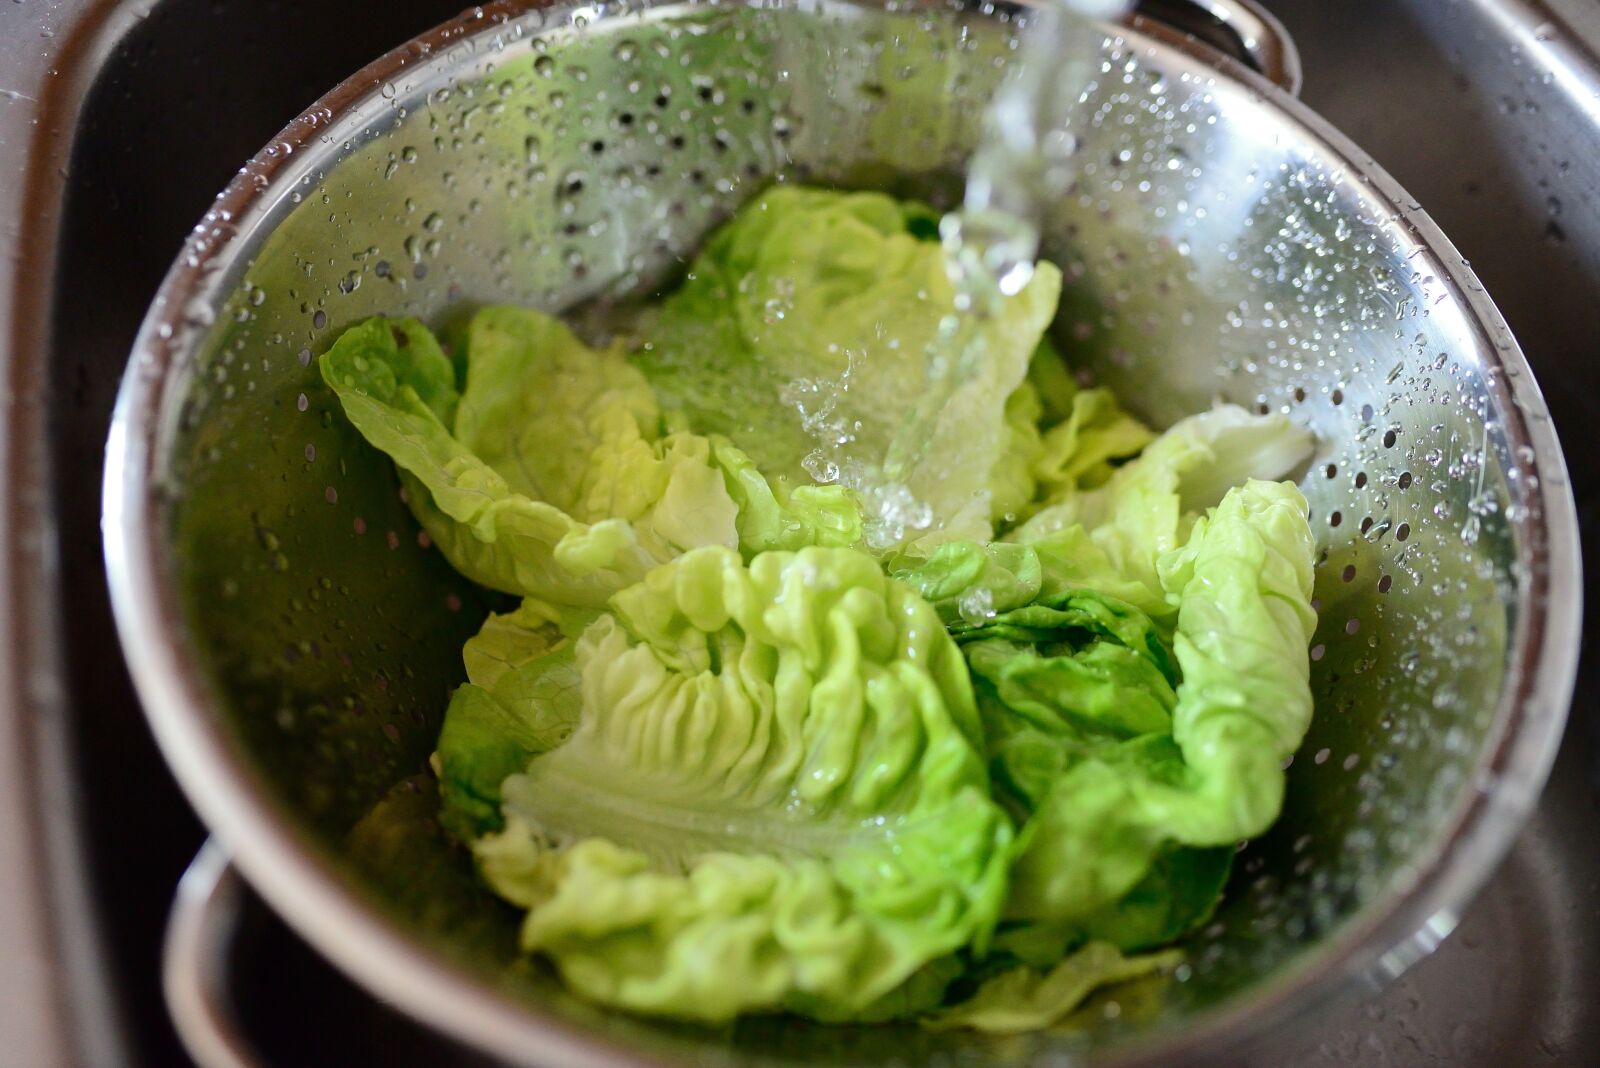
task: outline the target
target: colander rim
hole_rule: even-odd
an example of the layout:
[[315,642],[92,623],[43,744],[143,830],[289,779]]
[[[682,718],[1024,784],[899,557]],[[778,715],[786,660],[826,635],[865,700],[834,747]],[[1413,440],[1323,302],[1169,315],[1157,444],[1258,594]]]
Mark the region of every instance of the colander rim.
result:
[[[458,16],[386,53],[323,96],[268,144],[292,149],[258,153],[220,195],[206,219],[233,225],[198,228],[163,282],[137,337],[115,409],[106,454],[102,526],[110,591],[121,644],[157,742],[187,796],[263,898],[330,961],[369,990],[439,1030],[509,1060],[605,1067],[661,1063],[494,988],[482,974],[448,960],[377,910],[306,829],[298,826],[211,710],[218,702],[193,647],[174,581],[164,519],[169,500],[159,477],[161,414],[199,336],[183,318],[198,298],[217,305],[223,270],[253,232],[241,223],[286,193],[295,173],[289,161],[378,100],[379,89],[420,65],[441,63],[450,44],[495,33],[521,15],[559,7],[544,0],[496,0]],[[1576,675],[1581,613],[1576,511],[1558,441],[1531,371],[1503,320],[1448,239],[1384,170],[1308,107],[1244,66],[1154,23],[1137,19],[1126,33],[1149,45],[1195,59],[1236,81],[1368,182],[1368,191],[1432,258],[1450,295],[1465,309],[1485,355],[1506,370],[1490,382],[1514,460],[1538,481],[1539,504],[1524,525],[1530,556],[1495,726],[1477,770],[1499,788],[1475,791],[1422,857],[1409,884],[1367,904],[1324,941],[1262,987],[1201,1012],[1179,1031],[1162,1030],[1109,1049],[1105,1064],[1162,1065],[1221,1043],[1224,1048],[1315,1009],[1359,979],[1391,979],[1435,947],[1512,843],[1538,797],[1559,743]],[[646,0],[651,11],[679,6],[678,0]]]

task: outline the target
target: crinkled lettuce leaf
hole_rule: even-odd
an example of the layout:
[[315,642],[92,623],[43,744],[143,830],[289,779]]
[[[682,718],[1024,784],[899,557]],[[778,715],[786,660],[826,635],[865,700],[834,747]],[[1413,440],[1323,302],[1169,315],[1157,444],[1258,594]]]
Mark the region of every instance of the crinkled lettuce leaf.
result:
[[[1008,917],[1075,931],[1087,913],[1113,904],[1143,879],[1163,841],[1160,829],[1140,825],[1127,810],[1129,780],[1176,756],[1170,738],[1179,672],[1151,619],[1135,607],[1093,591],[1069,591],[1005,612],[979,624],[955,627],[973,677],[996,789],[1024,824],[1016,870],[1027,875],[1008,903]],[[1061,808],[1069,825],[1057,828],[1047,813]],[[1049,907],[1036,906],[1031,895],[1048,895]]]
[[558,624],[566,617],[556,609],[529,598],[511,612],[489,614],[478,632],[463,646],[463,660],[468,680],[479,687],[492,689],[506,673],[549,651],[561,642],[564,636]]
[[863,520],[859,501],[853,492],[841,485],[787,485],[780,482],[775,489],[746,454],[722,436],[710,438],[715,459],[725,476],[726,488],[738,510],[736,521],[740,544],[747,554],[776,550],[794,551],[808,546],[849,547],[861,543]]
[[[644,1012],[707,1020],[788,1008],[837,1017],[881,1013],[888,998],[931,963],[968,946],[984,947],[1004,901],[1011,825],[991,796],[980,749],[981,731],[962,657],[932,608],[862,552],[820,548],[758,555],[748,566],[729,549],[703,548],[683,555],[617,595],[572,648],[581,712],[571,737],[500,784],[506,825],[474,844],[483,874],[501,895],[527,909],[523,945],[550,958],[571,986],[595,1000]],[[503,676],[495,693],[518,674],[561,665],[559,650]],[[449,780],[453,758],[441,750],[441,773]]]
[[[896,431],[913,419],[919,400],[932,388],[927,357],[956,298],[937,236],[937,216],[925,206],[880,195],[779,186],[762,194],[708,239],[682,287],[668,297],[639,363],[666,407],[683,412],[694,430],[731,439],[775,485],[805,486],[828,464],[843,484],[870,482]],[[935,440],[961,443],[959,449],[933,449],[903,478],[912,498],[929,510],[927,526],[905,532],[906,543],[989,537],[995,492],[990,478],[1009,447],[1006,404],[1026,376],[1029,361],[1056,306],[1061,278],[1055,266],[1040,262],[1031,282],[976,330],[982,356],[956,390],[932,432]],[[999,494],[1005,507],[1020,506],[1016,486]]]
[[1309,680],[1309,643],[1317,621],[1311,604],[1315,550],[1304,497],[1292,484],[1252,480],[1228,492],[1218,507],[1198,521],[1187,545],[1160,561],[1161,584],[1178,600],[1179,614],[1174,647],[1183,677],[1173,718],[1173,735],[1189,770],[1181,791],[1153,790],[1150,798],[1178,840],[1195,845],[1226,845],[1263,832],[1282,808],[1285,760],[1294,753],[1309,727],[1313,706]]
[[[905,553],[896,559],[895,572],[936,602],[947,621],[962,618],[969,622],[1071,590],[1093,590],[1128,603],[1149,614],[1168,635],[1177,610],[1177,596],[1163,587],[1156,567],[1161,556],[1185,543],[1199,514],[1220,502],[1226,490],[1249,479],[1281,479],[1310,457],[1312,436],[1281,416],[1257,416],[1229,404],[1183,420],[1137,452],[1150,435],[1103,390],[1080,390],[1049,349],[1040,349],[1017,401],[1045,421],[1059,417],[1050,433],[1082,445],[1103,432],[1103,440],[1081,452],[1066,449],[1045,462],[1035,450],[1028,461],[1038,493],[1033,516],[995,542],[951,543],[919,559]],[[1095,412],[1108,419],[1097,430]]]
[[[1004,613],[975,627],[956,628],[978,691],[987,744],[997,771],[1027,799],[1049,789],[1054,777],[1040,777],[1052,760],[1069,761],[1124,740],[1170,732],[1176,670],[1150,619],[1133,607],[1090,591],[1075,591]],[[1040,735],[1061,755],[1055,759],[1037,750]]]
[[[1001,431],[1001,446],[989,476],[991,522],[997,530],[1015,523],[1029,509],[1039,492],[1034,466],[1042,450],[1040,424],[1042,408],[1038,392],[1031,381],[1024,380],[1006,400]],[[1033,357],[1034,364],[1045,358],[1042,351],[1048,344],[1047,339]]]
[[1005,537],[1034,547],[1055,586],[1093,588],[1129,602],[1163,621],[1171,616],[1177,605],[1156,574],[1159,557],[1185,544],[1197,515],[1220,502],[1227,490],[1250,479],[1271,480],[1285,477],[1310,458],[1313,436],[1280,415],[1254,415],[1235,405],[1220,405],[1209,411],[1180,421],[1149,444],[1138,457],[1114,469],[1100,486],[1084,489],[1067,482],[1030,518]]
[[1028,376],[1007,399],[1004,415],[1002,450],[990,474],[992,519],[1003,530],[1077,491],[1101,486],[1114,473],[1116,465],[1138,454],[1157,435],[1123,408],[1108,389],[1079,387],[1048,337],[1042,339],[1029,364]]
[[1142,878],[1116,900],[1068,920],[1007,922],[997,932],[994,942],[995,959],[1008,959],[1046,970],[1086,939],[1110,944],[1126,952],[1151,950],[1172,943],[1209,920],[1220,901],[1234,863],[1235,847],[1195,847],[1170,845],[1159,851]]
[[427,328],[411,320],[369,320],[348,329],[321,359],[322,375],[363,437],[393,457],[420,522],[457,570],[482,585],[567,606],[594,607],[661,561],[698,544],[735,544],[734,506],[702,440],[656,439],[650,388],[617,351],[591,351],[552,317],[514,309],[487,309],[471,320],[465,391],[456,394],[454,369]]
[[436,747],[434,765],[440,783],[442,823],[464,841],[501,827],[501,785],[508,777],[523,770],[531,757],[557,747],[570,736],[580,718],[579,679],[575,664],[575,644],[548,621],[549,610],[534,602],[526,602],[514,612],[490,616],[462,651],[469,681],[456,690],[448,707]]
[[465,333],[464,388],[457,394],[455,367],[426,328],[412,320],[369,320],[347,330],[321,360],[322,376],[338,395],[347,415],[368,441],[393,457],[418,519],[458,571],[485,586],[524,596],[587,619],[617,590],[637,581],[654,566],[698,545],[740,546],[747,553],[817,544],[848,544],[860,537],[860,507],[843,487],[800,487],[779,498],[746,456],[727,440],[683,431],[663,434],[663,421],[650,385],[619,348],[592,350],[552,316],[523,309],[490,306],[474,314]]
[[1053,346],[1046,340],[1030,364],[1028,383],[1039,399],[1040,444],[1031,466],[1040,497],[1046,502],[1076,491],[1100,486],[1113,474],[1116,464],[1139,454],[1157,435],[1135,417],[1125,411],[1109,389],[1080,387]]
[[1310,604],[1314,549],[1303,497],[1291,484],[1253,481],[1228,492],[1219,505],[1197,521],[1186,544],[1161,558],[1160,581],[1178,605],[1174,650],[1181,678],[1171,710],[1171,732],[1140,735],[1071,761],[1038,804],[1022,833],[1007,909],[1009,917],[1049,925],[1077,924],[1136,887],[1166,846],[1226,847],[1266,830],[1281,809],[1284,784],[1283,762],[1299,747],[1312,711],[1307,646],[1316,620]]
[[488,306],[471,317],[467,338],[465,386],[451,427],[453,437],[469,452],[501,475],[514,493],[557,507],[583,521],[638,515],[643,502],[618,495],[633,490],[646,502],[654,498],[653,487],[620,485],[614,475],[634,464],[644,464],[661,417],[648,383],[617,349],[593,351],[555,317],[517,308]]
[[1133,980],[1175,967],[1182,959],[1181,951],[1167,951],[1129,957],[1107,942],[1091,941],[1044,972],[1025,965],[985,980],[970,998],[925,1018],[924,1025],[936,1030],[964,1028],[999,1034],[1013,1034],[1043,1029],[1059,1022],[1099,988]]
[[1042,591],[1044,577],[1037,552],[1029,546],[1004,542],[984,543],[957,541],[938,546],[927,559],[900,559],[892,573],[932,603],[946,625],[978,624],[1032,603]]
[[1071,588],[1047,545],[953,543],[896,574],[934,603],[962,648],[972,674],[995,790],[1023,825],[1001,944],[1025,959],[1047,962],[1087,934],[1130,948],[1154,945],[1205,919],[1226,876],[1230,846],[1267,828],[1281,806],[1284,759],[1297,747],[1310,721],[1308,645],[1315,620],[1309,604],[1314,551],[1303,498],[1290,484],[1247,481],[1202,517],[1190,513],[1164,473],[1165,496],[1147,490],[1111,504],[1159,503],[1181,543],[1151,560],[1146,596],[1163,618],[1099,589]]
[[1152,949],[1172,942],[1211,919],[1227,882],[1236,850],[1232,845],[1216,847],[1171,846],[1160,853],[1140,882],[1116,902],[1077,920],[1073,934],[1108,943],[1127,951]]
[[[973,676],[996,793],[1023,822],[1050,796],[1072,765],[1088,757],[1115,757],[1114,750],[1132,738],[1170,736],[1179,673],[1161,628],[1136,607],[1085,589],[1043,593],[1039,557],[1029,545],[960,543],[944,545],[926,561],[898,575],[932,601],[962,645]],[[1100,896],[1110,897],[1132,877],[1139,880],[1118,897],[1053,918],[1016,924],[997,936],[997,945],[1024,962],[1046,968],[1087,936],[1128,950],[1168,943],[1210,916],[1231,865],[1232,848],[1204,850],[1175,846],[1152,852],[1140,841],[1130,853],[1130,869]]]

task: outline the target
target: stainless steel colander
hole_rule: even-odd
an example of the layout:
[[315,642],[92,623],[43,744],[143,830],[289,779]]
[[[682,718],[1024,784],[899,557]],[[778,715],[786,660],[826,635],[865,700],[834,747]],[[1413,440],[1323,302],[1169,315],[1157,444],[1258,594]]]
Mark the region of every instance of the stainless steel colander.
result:
[[[313,362],[345,324],[381,312],[441,322],[488,301],[572,310],[601,330],[607,305],[669,282],[707,230],[774,177],[884,189],[951,204],[983,107],[1011,54],[1017,9],[836,0],[724,2],[542,7],[507,2],[476,10],[372,64],[307,112],[245,167],[197,228],[149,313],[126,378],[108,451],[105,536],[118,623],[135,678],[163,749],[193,801],[245,875],[316,947],[377,994],[456,1037],[511,1060],[538,1064],[727,1063],[1152,1064],[1211,1054],[1312,1007],[1353,978],[1391,978],[1435,945],[1505,849],[1542,785],[1570,697],[1578,632],[1578,555],[1573,507],[1558,446],[1522,356],[1461,257],[1371,160],[1268,81],[1148,22],[1085,37],[1102,74],[1075,117],[1081,177],[1047,220],[1045,251],[1066,274],[1057,338],[1072,363],[1160,425],[1221,398],[1290,416],[1315,430],[1321,449],[1302,482],[1320,544],[1313,671],[1317,718],[1291,769],[1283,820],[1244,850],[1225,904],[1170,983],[1101,995],[1066,1032],[997,1039],[897,1027],[839,1028],[763,1019],[712,1033],[609,1014],[570,997],[537,968],[513,962],[511,913],[487,902],[427,817],[424,763],[486,597],[455,575],[412,521],[389,464],[344,423]],[[175,928],[172,988],[186,1030],[215,1062],[234,1056],[186,976],[205,910],[184,907]],[[416,833],[402,841],[350,842],[351,826],[384,796],[416,812]],[[215,853],[187,888],[203,906],[219,869]],[[1282,82],[1296,79],[1292,50],[1262,48]]]

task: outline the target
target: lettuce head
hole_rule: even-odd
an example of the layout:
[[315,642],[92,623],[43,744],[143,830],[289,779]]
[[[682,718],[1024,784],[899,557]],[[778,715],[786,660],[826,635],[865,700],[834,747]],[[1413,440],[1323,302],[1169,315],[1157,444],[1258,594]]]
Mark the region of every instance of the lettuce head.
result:
[[[366,440],[391,456],[416,517],[458,571],[508,598],[462,651],[466,678],[449,703],[433,758],[440,827],[469,849],[483,884],[520,912],[520,947],[548,959],[574,990],[599,1003],[657,1016],[713,1023],[774,1011],[859,1023],[898,1017],[1006,1033],[1057,1024],[1100,986],[1164,972],[1179,958],[1169,947],[1216,908],[1238,842],[1264,832],[1283,806],[1284,764],[1309,727],[1312,537],[1292,475],[1311,453],[1311,436],[1287,420],[1221,404],[1156,434],[1104,390],[1073,377],[1044,333],[1059,298],[1060,272],[1042,262],[1024,290],[964,329],[978,354],[931,425],[919,409],[955,298],[930,209],[884,196],[776,186],[712,235],[641,337],[596,349],[545,313],[491,306],[474,314],[450,351],[414,320],[369,320],[348,330],[321,359],[321,374]],[[904,523],[885,533],[881,466],[899,429],[930,424],[928,448],[904,474]],[[375,817],[360,840],[382,857],[405,858],[403,822]]]

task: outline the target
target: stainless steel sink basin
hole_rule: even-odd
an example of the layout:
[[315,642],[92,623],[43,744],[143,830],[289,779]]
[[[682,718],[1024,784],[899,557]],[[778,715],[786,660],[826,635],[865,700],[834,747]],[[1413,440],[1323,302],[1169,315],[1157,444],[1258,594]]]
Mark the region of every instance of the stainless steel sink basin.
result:
[[[112,634],[97,537],[99,469],[112,398],[141,315],[183,236],[240,164],[317,94],[372,57],[451,12],[426,0],[268,0],[24,0],[0,4],[0,353],[5,362],[0,583],[10,598],[0,629],[0,903],[0,1062],[32,1065],[180,1063],[159,995],[157,948],[172,889],[202,836],[148,737]],[[1472,262],[1535,366],[1565,441],[1591,561],[1600,559],[1600,457],[1584,443],[1600,415],[1600,369],[1591,353],[1600,325],[1600,11],[1590,3],[1497,0],[1267,0],[1300,43],[1308,102],[1354,138],[1411,191]],[[1251,1064],[1587,1064],[1600,1046],[1600,783],[1596,757],[1600,653],[1591,631],[1569,734],[1536,818],[1479,902],[1435,954],[1373,999],[1332,1011],[1315,1031],[1278,1036],[1239,1057]],[[256,909],[242,928],[233,961],[244,1025],[275,1064],[435,1063],[457,1052],[368,1001]]]

